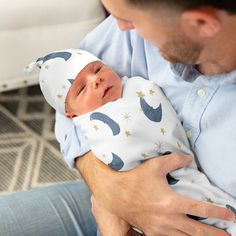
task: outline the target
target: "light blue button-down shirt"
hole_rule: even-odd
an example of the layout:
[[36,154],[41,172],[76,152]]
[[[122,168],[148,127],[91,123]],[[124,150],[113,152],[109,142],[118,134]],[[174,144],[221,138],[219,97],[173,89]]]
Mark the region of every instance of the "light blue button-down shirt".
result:
[[[173,106],[183,124],[192,147],[193,152],[195,153],[204,172],[212,182],[222,189],[236,197],[236,71],[226,74],[214,76],[205,76],[201,74],[191,66],[187,66],[179,64],[173,65],[163,59],[156,48],[148,42],[138,36],[136,31],[122,32],[119,30],[113,17],[109,17],[104,22],[86,37],[79,46],[82,49],[88,50],[99,57],[121,75],[130,77],[139,76],[155,81],[161,87]],[[88,146],[78,127],[75,127],[71,121],[57,113],[56,120],[56,126],[55,130],[57,138],[60,142],[62,151],[68,164],[73,167],[74,158],[83,154],[89,150]]]

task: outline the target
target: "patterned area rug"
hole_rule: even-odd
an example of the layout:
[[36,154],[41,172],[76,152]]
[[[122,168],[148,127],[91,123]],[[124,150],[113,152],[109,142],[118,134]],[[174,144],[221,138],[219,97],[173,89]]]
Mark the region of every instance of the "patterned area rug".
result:
[[35,187],[39,187],[61,182],[74,181],[81,178],[76,170],[72,170],[67,167],[59,150],[59,146],[55,138],[53,130],[54,128],[54,112],[45,101],[38,86],[34,86],[0,94],[0,195],[27,189]]

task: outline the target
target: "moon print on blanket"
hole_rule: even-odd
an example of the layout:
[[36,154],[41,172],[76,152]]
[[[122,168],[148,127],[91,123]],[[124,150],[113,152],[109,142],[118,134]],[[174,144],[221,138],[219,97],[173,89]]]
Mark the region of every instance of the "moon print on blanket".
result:
[[160,122],[162,119],[162,108],[161,104],[156,108],[154,108],[148,104],[145,100],[145,99],[140,97],[140,105],[142,109],[143,112],[148,119],[155,122]]
[[[117,122],[116,122],[108,116],[106,114],[99,112],[95,112],[90,115],[90,120],[97,120],[102,122],[108,126],[111,130],[114,136],[118,135],[120,132],[120,127]],[[120,157],[114,153],[110,153],[112,154],[112,161],[107,165],[109,166],[113,169],[116,170],[121,170],[124,165],[124,163]]]
[[116,122],[108,116],[106,114],[99,112],[95,112],[90,115],[90,120],[97,120],[101,121],[108,126],[111,130],[114,136],[119,134],[120,132],[120,127],[117,122]]

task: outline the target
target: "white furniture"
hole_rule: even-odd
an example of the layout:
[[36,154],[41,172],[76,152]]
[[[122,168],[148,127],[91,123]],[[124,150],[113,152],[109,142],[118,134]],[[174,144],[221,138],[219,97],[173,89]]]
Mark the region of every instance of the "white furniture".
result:
[[52,51],[67,48],[76,47],[81,39],[99,23],[105,18],[105,13],[101,5],[100,0],[44,0],[37,1],[29,0],[0,0],[0,87],[0,92],[25,86],[37,84],[38,80],[37,72],[30,75],[24,73],[24,67],[34,60],[43,55]]

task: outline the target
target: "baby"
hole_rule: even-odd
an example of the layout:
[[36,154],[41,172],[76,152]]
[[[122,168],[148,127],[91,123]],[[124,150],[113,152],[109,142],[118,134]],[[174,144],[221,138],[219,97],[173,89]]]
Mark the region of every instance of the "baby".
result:
[[[173,152],[188,154],[193,156],[184,130],[173,108],[159,87],[153,82],[140,77],[135,77],[129,78],[125,77],[121,78],[110,68],[104,64],[101,60],[88,52],[74,49],[69,49],[62,51],[54,52],[40,58],[28,66],[27,71],[31,71],[36,67],[40,67],[40,86],[43,94],[48,103],[57,111],[65,115],[69,118],[73,118],[74,125],[79,125],[87,140],[95,156],[115,170],[120,171],[131,169],[148,159],[158,156]],[[170,186],[176,191],[182,194],[198,200],[205,201],[229,208],[235,213],[236,202],[232,197],[216,187],[212,185],[204,174],[198,171],[196,163],[193,161],[188,167],[177,170],[167,175],[167,180]],[[221,221],[216,219],[209,219],[190,216],[190,217],[226,230],[226,231],[236,236],[236,224],[232,222]],[[129,229],[128,224],[123,224],[121,234],[116,235],[125,235]],[[118,217],[110,215],[114,222],[119,221]],[[117,222],[117,228],[121,226]]]

